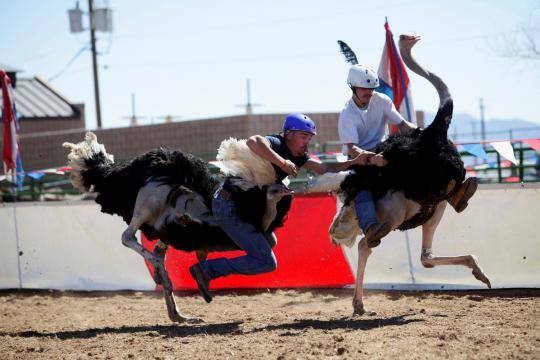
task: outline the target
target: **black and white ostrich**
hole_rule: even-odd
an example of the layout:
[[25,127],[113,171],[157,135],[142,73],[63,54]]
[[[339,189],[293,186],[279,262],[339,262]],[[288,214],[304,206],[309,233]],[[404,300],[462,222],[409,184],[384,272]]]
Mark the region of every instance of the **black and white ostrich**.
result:
[[[411,55],[411,49],[420,37],[401,34],[399,44],[400,52],[404,62],[411,70],[428,80],[436,88],[440,100],[439,109],[433,122],[424,130],[416,129],[391,136],[373,151],[382,154],[389,163],[384,167],[355,167],[349,172],[326,175],[313,179],[309,185],[309,191],[331,191],[342,190],[345,196],[344,205],[335,218],[330,228],[330,234],[334,242],[352,246],[357,236],[362,232],[358,226],[353,200],[359,190],[368,189],[372,192],[375,202],[378,221],[389,221],[393,229],[405,230],[422,225],[422,245],[421,262],[424,267],[429,268],[440,265],[461,265],[469,267],[476,278],[491,287],[489,280],[479,265],[475,255],[450,256],[438,257],[433,255],[432,246],[435,231],[443,215],[447,201],[451,195],[455,186],[462,183],[465,177],[464,165],[456,148],[447,135],[453,112],[453,100],[445,83],[437,75],[422,68]],[[360,315],[366,312],[363,302],[363,284],[366,262],[372,251],[364,238],[358,243],[358,263],[355,294],[353,300],[354,314]],[[356,61],[356,55],[345,43],[339,42],[343,53],[349,61]]]
[[[98,143],[96,135],[89,132],[79,144],[63,143],[64,147],[70,149],[68,163],[72,168],[71,180],[74,186],[82,191],[96,193],[95,201],[101,205],[101,212],[120,215],[128,225],[121,237],[123,244],[132,249],[153,265],[155,282],[163,287],[169,318],[176,322],[200,319],[183,315],[177,308],[173,293],[173,287],[165,268],[165,255],[169,246],[187,252],[196,251],[199,260],[206,258],[208,252],[237,250],[235,243],[214,223],[211,212],[211,201],[213,193],[220,184],[220,180],[211,174],[207,163],[187,153],[161,148],[149,151],[127,162],[115,163],[112,155],[108,154],[104,146]],[[259,231],[264,232],[271,246],[276,245],[272,231],[280,225],[291,204],[291,192],[282,184],[275,184],[275,173],[270,163],[250,151],[245,140],[230,139],[222,142],[218,154],[218,164],[228,181],[237,191],[232,192],[232,199],[236,204],[239,215],[244,221],[253,224]],[[159,240],[153,252],[148,251],[135,238],[136,230],[141,230],[148,239]]]

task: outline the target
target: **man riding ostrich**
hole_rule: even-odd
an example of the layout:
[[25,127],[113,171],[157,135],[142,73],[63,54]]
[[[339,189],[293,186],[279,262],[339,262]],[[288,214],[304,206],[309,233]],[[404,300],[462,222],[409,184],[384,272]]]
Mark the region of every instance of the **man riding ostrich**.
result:
[[[264,136],[255,135],[246,140],[230,139],[223,141],[218,151],[217,163],[225,177],[224,182],[211,175],[207,163],[189,154],[161,148],[149,151],[125,163],[116,163],[93,133],[87,133],[84,141],[78,144],[64,143],[64,147],[69,148],[68,163],[72,168],[72,183],[77,189],[97,193],[96,202],[101,205],[102,212],[120,215],[128,225],[121,238],[124,245],[134,250],[150,263],[154,270],[154,281],[163,287],[169,318],[176,322],[199,319],[183,315],[177,308],[173,293],[173,287],[165,268],[165,255],[169,246],[187,252],[196,251],[199,262],[189,269],[207,303],[213,299],[208,287],[211,279],[232,274],[254,275],[275,270],[277,264],[272,249],[277,241],[272,231],[279,226],[290,207],[291,193],[281,181],[288,175],[295,176],[301,166],[319,174],[344,170],[351,166],[365,162],[364,155],[344,163],[326,164],[308,157],[307,149],[312,137],[316,134],[315,124],[308,116],[294,113],[286,117],[281,134]],[[235,250],[245,250],[246,255],[231,259],[222,258],[206,261],[207,252]],[[153,252],[148,251],[136,240],[135,232],[140,229],[150,240],[159,239]]]
[[[384,236],[394,229],[405,230],[422,225],[422,245],[421,264],[428,269],[439,265],[461,265],[469,267],[476,278],[491,287],[489,280],[479,265],[475,255],[437,257],[433,255],[432,246],[435,231],[443,215],[448,200],[458,213],[466,208],[468,199],[475,193],[477,182],[476,178],[465,179],[465,171],[463,162],[453,143],[449,140],[447,134],[453,111],[453,101],[446,85],[438,76],[422,68],[411,55],[411,49],[420,37],[401,34],[399,44],[400,52],[404,62],[411,70],[430,81],[438,92],[440,102],[438,111],[432,123],[424,130],[406,126],[391,103],[393,123],[400,124],[401,133],[392,136],[369,151],[360,148],[352,141],[344,141],[348,146],[349,155],[368,154],[367,162],[378,166],[355,168],[348,172],[313,179],[309,185],[310,191],[328,191],[343,190],[345,197],[343,206],[330,227],[330,234],[334,242],[351,246],[362,231],[366,234],[375,233],[375,235],[362,238],[358,245],[358,264],[353,302],[354,315],[360,315],[366,312],[363,302],[363,280],[368,257]],[[377,75],[370,69],[356,65],[350,70],[349,81],[359,81],[352,85],[354,106],[360,111],[363,100],[366,110],[378,81]],[[348,61],[356,62],[356,56],[345,43],[339,42]],[[386,96],[376,95],[380,102],[387,102]]]

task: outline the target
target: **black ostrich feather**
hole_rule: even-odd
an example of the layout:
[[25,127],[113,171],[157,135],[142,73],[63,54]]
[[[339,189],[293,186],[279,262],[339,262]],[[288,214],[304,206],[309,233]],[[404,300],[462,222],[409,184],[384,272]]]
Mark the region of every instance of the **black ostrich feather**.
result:
[[[448,198],[446,187],[451,180],[461,183],[465,178],[465,168],[459,153],[454,145],[446,136],[447,126],[444,119],[452,115],[452,101],[450,97],[440,107],[433,123],[424,130],[416,129],[389,136],[386,140],[377,146],[373,151],[377,153],[382,153],[388,163],[385,167],[365,166],[354,166],[352,171],[342,183],[341,187],[347,195],[347,203],[351,201],[360,190],[370,190],[375,201],[382,198],[390,191],[402,191],[406,198],[416,201],[429,210],[426,220],[432,215],[436,204]],[[407,229],[422,224],[420,223],[409,223]]]
[[358,64],[358,61],[356,56],[353,50],[344,42],[340,40],[337,40],[338,44],[340,48],[341,53],[344,55],[346,60],[348,64],[354,65]]
[[[202,196],[208,209],[212,208],[211,202],[213,194],[222,181],[211,174],[206,162],[190,154],[164,148],[157,148],[140,155],[129,161],[114,164],[102,153],[97,153],[91,158],[85,160],[87,170],[82,172],[84,185],[98,194],[95,200],[101,207],[103,213],[120,215],[126,223],[130,223],[139,190],[149,182],[155,182],[168,185],[172,188],[166,200],[169,206],[174,206],[178,197],[188,189]],[[145,223],[139,228],[149,240],[160,239],[176,249],[188,252],[203,248],[212,251],[225,251],[238,249],[237,245],[219,227],[193,223],[187,224],[180,224],[171,219],[159,230]],[[251,223],[257,231],[262,232],[262,218],[266,210],[266,187],[262,188],[255,187],[246,191],[237,190],[233,196],[239,217],[245,222]],[[286,196],[277,203],[277,215],[267,231],[269,232],[282,225],[291,204],[291,196]]]
[[[184,186],[202,195],[208,207],[210,207],[212,195],[219,182],[209,171],[207,163],[200,159],[190,154],[164,148],[159,148],[147,152],[134,158],[130,161],[112,164],[103,161],[101,153],[85,161],[88,169],[82,173],[86,186],[94,185],[94,192],[99,193],[95,201],[102,206],[101,212],[120,215],[128,224],[131,219],[138,192],[150,178],[160,178],[160,182],[176,187]],[[170,203],[175,199],[168,199]]]

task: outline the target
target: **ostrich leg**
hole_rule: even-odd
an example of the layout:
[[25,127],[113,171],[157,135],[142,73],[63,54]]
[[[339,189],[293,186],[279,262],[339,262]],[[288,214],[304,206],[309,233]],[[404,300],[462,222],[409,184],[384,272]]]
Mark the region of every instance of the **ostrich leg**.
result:
[[366,314],[366,310],[363,303],[363,286],[365,270],[368,258],[372,252],[372,248],[368,247],[367,241],[365,237],[361,239],[358,245],[358,263],[357,272],[354,295],[353,296],[353,316]]
[[266,210],[262,220],[262,227],[263,231],[267,230],[275,218],[277,213],[277,207],[276,209],[277,202],[283,198],[284,196],[291,195],[293,192],[283,184],[274,184],[268,187],[267,193],[267,197]]
[[458,256],[434,256],[432,250],[432,245],[435,231],[443,215],[446,205],[446,200],[437,206],[435,213],[431,219],[422,226],[422,246],[421,261],[423,266],[427,268],[431,268],[435,266],[444,265],[460,265],[468,267],[472,269],[472,273],[475,277],[475,278],[484,283],[491,289],[490,281],[480,266],[476,257],[477,256],[471,254]]
[[161,245],[157,246],[157,250],[153,253],[144,248],[136,239],[135,234],[142,224],[147,223],[153,224],[156,220],[156,214],[162,214],[167,195],[170,189],[165,186],[160,186],[150,183],[139,191],[135,205],[133,215],[129,225],[122,235],[122,243],[135,251],[145,259],[149,261],[154,269],[154,280],[158,279],[162,283],[168,315],[171,321],[175,322],[198,321],[202,320],[198,318],[185,316],[177,309],[173,293],[173,287],[165,267],[165,255],[166,249]]

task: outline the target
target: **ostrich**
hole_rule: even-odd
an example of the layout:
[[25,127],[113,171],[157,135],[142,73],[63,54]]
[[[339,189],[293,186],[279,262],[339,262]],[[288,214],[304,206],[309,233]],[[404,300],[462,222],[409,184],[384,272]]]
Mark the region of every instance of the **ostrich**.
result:
[[[173,287],[165,268],[165,255],[169,246],[187,252],[195,251],[199,260],[205,259],[208,252],[238,250],[236,244],[214,223],[211,212],[211,201],[213,193],[219,185],[219,180],[210,174],[208,163],[189,154],[162,148],[149,151],[125,163],[115,163],[112,155],[108,154],[104,146],[98,143],[96,135],[88,131],[83,141],[77,144],[63,143],[64,147],[70,150],[67,163],[72,167],[71,180],[75,188],[97,194],[95,201],[100,204],[102,212],[120,215],[128,225],[121,238],[123,244],[137,252],[153,266],[153,281],[163,286],[168,315],[173,322],[198,321],[202,319],[184,315],[177,308],[173,293]],[[232,195],[241,217],[263,233],[272,247],[276,244],[272,231],[282,225],[282,220],[290,207],[291,193],[283,184],[274,184],[275,174],[271,164],[249,151],[245,140],[230,139],[222,143],[218,152],[218,163],[228,182],[237,190]],[[148,251],[136,240],[135,233],[139,229],[151,240],[159,239],[153,252]]]
[[[422,225],[422,243],[421,264],[427,268],[442,265],[461,265],[471,268],[473,276],[491,288],[490,282],[474,255],[448,256],[434,256],[432,247],[435,231],[443,215],[447,201],[455,192],[456,184],[461,184],[465,177],[464,165],[454,145],[446,136],[452,117],[453,101],[449,91],[443,80],[433,73],[422,68],[411,55],[411,49],[421,38],[409,35],[401,35],[399,43],[400,52],[404,62],[411,70],[428,80],[437,90],[440,102],[438,111],[432,123],[425,130],[417,129],[391,136],[375,149],[376,153],[382,152],[388,163],[384,168],[374,167],[354,168],[348,172],[321,176],[312,180],[308,186],[310,191],[330,191],[343,190],[344,205],[334,219],[329,231],[333,241],[340,244],[353,245],[357,235],[362,234],[357,222],[357,215],[352,202],[358,190],[365,189],[371,190],[376,204],[377,218],[381,221],[388,221],[393,229],[406,230]],[[373,244],[368,244],[365,237],[358,243],[358,264],[353,305],[353,315],[361,315],[366,313],[363,301],[363,285],[366,263],[372,251]],[[354,52],[343,42],[339,42],[346,59],[357,61]],[[478,184],[474,179],[467,184],[474,187]],[[467,204],[460,204],[458,212],[463,210]]]

